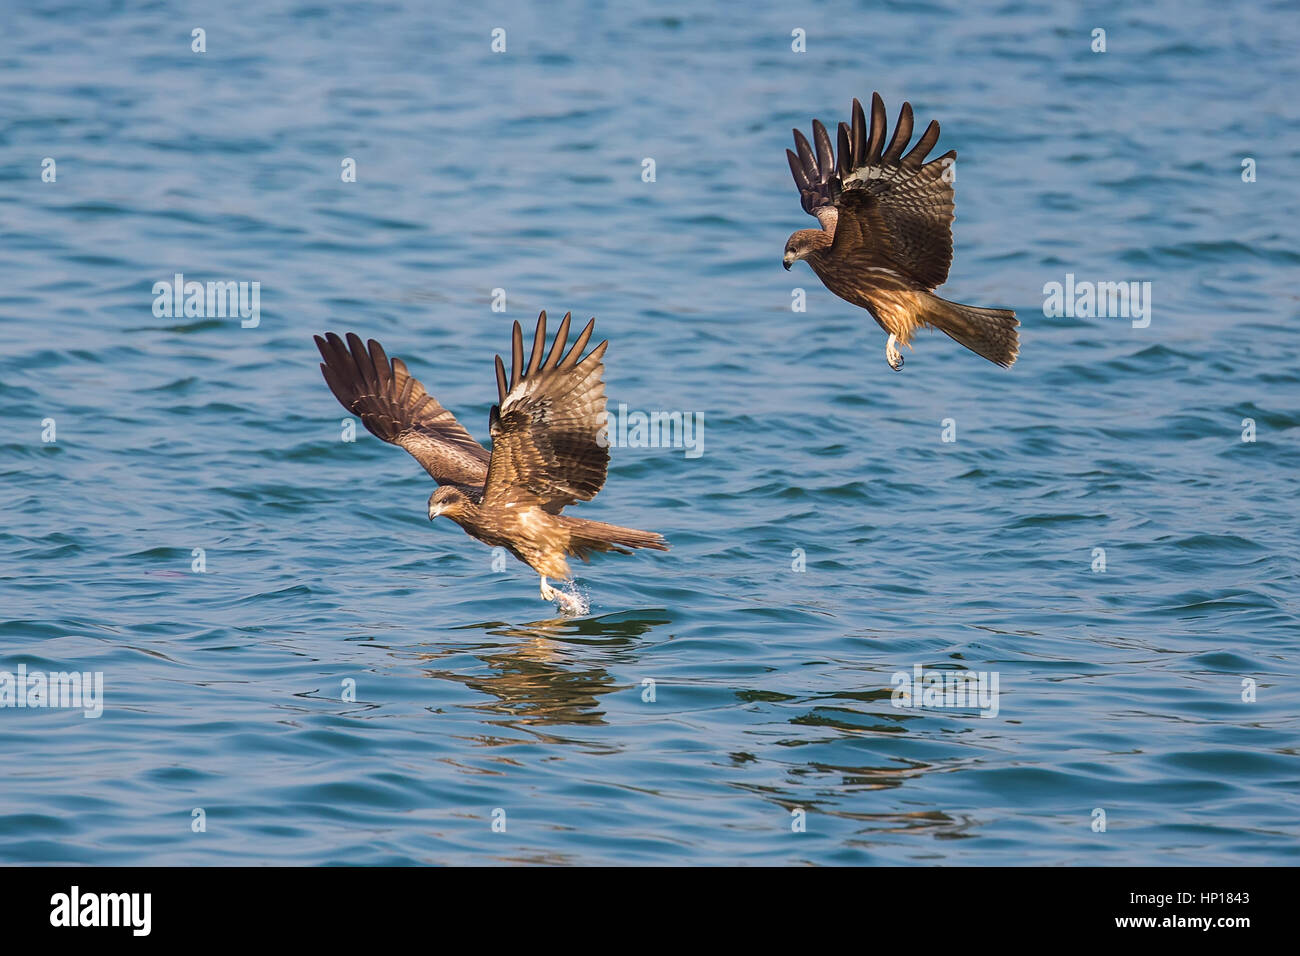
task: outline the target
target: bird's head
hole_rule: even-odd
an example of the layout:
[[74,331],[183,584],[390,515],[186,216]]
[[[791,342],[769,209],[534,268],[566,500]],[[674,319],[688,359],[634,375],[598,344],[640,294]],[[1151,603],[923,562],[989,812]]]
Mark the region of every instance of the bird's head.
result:
[[428,516],[431,521],[442,514],[454,519],[461,516],[469,503],[469,499],[459,488],[449,485],[442,485],[430,497],[428,505]]
[[806,258],[811,254],[818,251],[827,244],[827,235],[820,230],[812,229],[798,230],[790,236],[786,244],[783,259],[784,269],[789,270],[795,262]]

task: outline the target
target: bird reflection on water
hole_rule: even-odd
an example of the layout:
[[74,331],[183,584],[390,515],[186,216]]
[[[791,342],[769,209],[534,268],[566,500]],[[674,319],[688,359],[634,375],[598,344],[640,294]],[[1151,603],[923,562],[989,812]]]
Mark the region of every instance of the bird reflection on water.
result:
[[[509,718],[505,723],[514,726],[589,725],[605,723],[600,697],[628,687],[617,683],[603,667],[593,666],[591,653],[570,654],[571,648],[581,645],[602,648],[614,656],[641,643],[640,638],[656,627],[670,622],[665,611],[643,611],[590,618],[553,618],[520,625],[488,621],[457,629],[483,631],[501,642],[447,647],[420,655],[421,659],[435,665],[424,671],[428,676],[454,682],[492,698],[468,706]],[[463,663],[450,670],[435,666],[440,660],[467,653],[479,658],[491,673],[467,673]]]

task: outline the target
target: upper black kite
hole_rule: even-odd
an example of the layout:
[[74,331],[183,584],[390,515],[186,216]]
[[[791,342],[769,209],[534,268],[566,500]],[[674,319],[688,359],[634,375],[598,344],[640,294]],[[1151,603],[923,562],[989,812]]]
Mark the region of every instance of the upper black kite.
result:
[[900,371],[904,362],[896,344],[910,345],[911,334],[922,325],[937,328],[967,348],[1004,368],[1013,365],[1020,349],[1014,311],[982,308],[950,302],[931,293],[947,279],[952,256],[953,174],[954,150],[927,163],[926,156],[939,140],[939,124],[933,121],[906,155],[913,129],[912,106],[904,101],[892,138],[886,147],[887,121],[883,101],[874,92],[869,127],[859,100],[853,100],[852,125],[838,124],[838,157],[823,124],[813,120],[814,148],[799,130],[793,130],[797,151],[786,151],[804,210],[818,219],[822,228],[796,231],[786,242],[784,268],[804,259],[828,289],[841,298],[868,310],[889,336],[885,355],[891,367]]

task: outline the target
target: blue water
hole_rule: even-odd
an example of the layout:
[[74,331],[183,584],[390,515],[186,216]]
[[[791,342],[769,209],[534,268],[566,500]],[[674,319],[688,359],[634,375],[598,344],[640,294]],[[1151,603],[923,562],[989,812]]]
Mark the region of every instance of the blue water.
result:
[[[0,61],[0,670],[103,672],[104,712],[0,708],[0,862],[118,864],[354,863],[1295,864],[1300,854],[1298,499],[1300,488],[1297,15],[1287,4],[1097,4],[759,4],[704,13],[699,3],[506,5],[224,3],[73,3],[43,11],[5,3]],[[366,434],[341,442],[342,411],[321,380],[311,334],[330,329],[377,337],[485,442],[495,354],[542,309],[599,319],[611,406],[702,414],[704,449],[615,448],[607,489],[574,513],[665,533],[673,551],[604,557],[579,571],[590,613],[568,620],[538,599],[535,574],[424,514],[431,483],[411,458]],[[941,148],[959,150],[955,261],[945,296],[1020,312],[1023,350],[1014,370],[999,370],[937,334],[921,334],[900,375],[886,367],[881,330],[780,255],[789,232],[806,227],[783,155],[793,126],[840,119],[873,90],[943,124]],[[154,317],[152,285],[180,272],[190,279],[260,281],[261,320]],[[1076,278],[1152,283],[1152,321],[1043,316],[1044,284]],[[893,707],[891,676],[917,667],[998,674],[999,711]],[[190,51],[192,28],[206,29],[207,53]],[[492,28],[506,28],[506,53],[490,51]],[[356,159],[357,183],[340,181],[343,158]],[[1089,50],[1096,27],[1107,29],[1107,53]]]

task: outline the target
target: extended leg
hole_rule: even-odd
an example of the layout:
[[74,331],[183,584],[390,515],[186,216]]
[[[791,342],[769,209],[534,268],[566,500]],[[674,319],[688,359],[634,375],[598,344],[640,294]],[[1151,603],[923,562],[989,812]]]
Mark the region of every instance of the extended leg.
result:
[[548,601],[553,601],[556,599],[558,592],[549,586],[545,576],[541,576],[540,581],[540,595],[543,600]]
[[888,363],[893,370],[898,371],[902,369],[904,362],[903,358],[897,347],[897,339],[896,335],[891,333],[888,338],[886,350],[886,356]]

